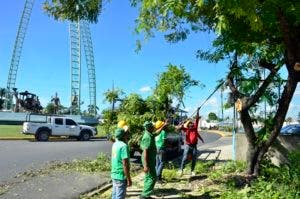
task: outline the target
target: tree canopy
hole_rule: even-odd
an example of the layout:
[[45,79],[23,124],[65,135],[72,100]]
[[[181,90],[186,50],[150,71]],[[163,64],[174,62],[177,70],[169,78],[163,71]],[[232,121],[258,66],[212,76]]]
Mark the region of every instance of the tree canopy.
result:
[[211,112],[208,114],[208,119],[211,121],[217,121],[219,119],[217,115],[215,114],[217,113]]
[[57,20],[67,20],[71,21],[86,20],[92,23],[97,23],[99,14],[100,14],[102,7],[102,0],[46,0],[43,7],[46,13],[51,16],[55,18]]
[[[251,1],[239,0],[168,0],[164,1],[150,0],[131,0],[132,5],[139,9],[139,16],[136,22],[136,32],[144,35],[148,39],[155,36],[156,31],[163,32],[167,41],[172,43],[185,40],[192,31],[196,33],[200,31],[212,32],[216,35],[210,50],[204,50],[200,48],[197,52],[197,57],[212,62],[218,62],[225,59],[231,59],[226,85],[231,89],[232,106],[237,100],[240,104],[240,118],[245,130],[249,145],[248,156],[248,173],[257,175],[259,170],[259,164],[279,133],[283,123],[291,100],[300,79],[300,2],[295,0],[255,0]],[[262,99],[271,105],[277,104],[277,110],[264,119],[264,128],[257,134],[254,129],[252,123],[257,106]],[[283,81],[278,72],[282,67],[286,67],[288,74],[287,81]],[[280,87],[285,84],[283,92],[276,95],[273,88]]]

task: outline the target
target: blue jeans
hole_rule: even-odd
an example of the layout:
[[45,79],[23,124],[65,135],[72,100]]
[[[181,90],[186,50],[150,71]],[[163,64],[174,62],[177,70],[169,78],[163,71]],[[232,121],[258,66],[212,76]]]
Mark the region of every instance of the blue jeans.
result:
[[127,180],[126,179],[124,180],[118,180],[112,179],[113,188],[112,193],[112,199],[125,199],[126,193],[127,184]]
[[197,144],[194,145],[190,145],[186,144],[184,149],[183,158],[181,164],[181,170],[183,170],[185,166],[185,165],[188,161],[188,155],[191,154],[192,156],[192,160],[191,171],[195,171],[194,170],[196,164],[197,156]]
[[165,157],[165,149],[161,148],[163,149],[157,149],[156,162],[156,168],[157,178],[158,180],[162,180],[162,171],[164,167]]

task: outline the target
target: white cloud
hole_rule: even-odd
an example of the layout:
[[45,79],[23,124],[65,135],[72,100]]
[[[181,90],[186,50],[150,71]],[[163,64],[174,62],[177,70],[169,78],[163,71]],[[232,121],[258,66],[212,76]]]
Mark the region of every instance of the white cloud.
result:
[[145,86],[139,89],[139,91],[143,93],[146,93],[151,91],[152,90],[150,86]]

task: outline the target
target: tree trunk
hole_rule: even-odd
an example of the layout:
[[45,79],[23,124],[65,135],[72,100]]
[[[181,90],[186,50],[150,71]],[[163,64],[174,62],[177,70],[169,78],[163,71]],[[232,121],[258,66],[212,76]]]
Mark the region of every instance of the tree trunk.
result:
[[274,143],[279,134],[281,129],[291,101],[294,93],[296,89],[297,83],[293,78],[289,76],[282,95],[281,99],[279,100],[279,104],[278,109],[274,118],[274,125],[271,133],[267,141],[259,143],[252,124],[250,114],[249,116],[248,110],[243,110],[240,115],[241,115],[241,121],[244,127],[246,136],[248,143],[249,147],[247,153],[247,159],[248,167],[247,172],[249,175],[258,176],[260,168],[260,164],[271,145]]

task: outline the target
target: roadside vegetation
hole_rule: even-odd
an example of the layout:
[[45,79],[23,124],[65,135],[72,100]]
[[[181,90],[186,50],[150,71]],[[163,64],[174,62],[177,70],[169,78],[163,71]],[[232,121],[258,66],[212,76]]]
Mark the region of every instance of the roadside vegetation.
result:
[[[270,160],[265,160],[262,164],[261,174],[258,178],[254,178],[246,174],[246,163],[238,161],[216,162],[218,161],[198,161],[195,168],[196,176],[192,177],[188,175],[179,176],[178,172],[178,165],[173,162],[169,162],[163,172],[163,178],[165,182],[162,184],[157,184],[155,190],[154,195],[161,197],[176,194],[183,198],[212,198],[233,199],[244,198],[255,199],[264,198],[268,199],[281,198],[291,199],[300,197],[300,169],[299,164],[300,160],[299,152],[294,152],[289,155],[289,164],[278,166],[273,165]],[[106,198],[110,198],[111,190],[108,190],[102,193],[99,193],[90,197],[84,196],[80,197],[86,199]],[[134,182],[133,191],[141,187],[139,186],[140,182]],[[187,174],[190,169],[190,165],[188,164],[184,173]]]
[[[31,135],[25,135],[20,133],[22,130],[22,125],[0,125],[0,138],[35,138]],[[102,129],[102,128],[99,124],[97,127],[98,133],[96,137],[97,138],[106,137],[107,135]]]
[[[0,138],[11,137],[11,138],[15,138],[26,137],[24,136],[26,135],[21,134],[22,129],[22,125],[0,125]],[[26,136],[27,138],[33,138],[33,136]]]
[[107,155],[103,153],[99,153],[96,159],[92,160],[88,159],[84,160],[74,160],[70,162],[66,163],[60,163],[53,166],[52,167],[53,169],[57,169],[70,171],[83,172],[93,173],[96,172],[106,172],[110,171],[111,167],[111,164],[110,159]]

